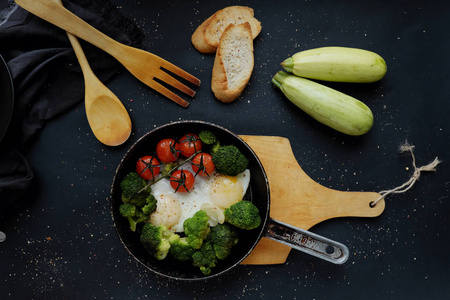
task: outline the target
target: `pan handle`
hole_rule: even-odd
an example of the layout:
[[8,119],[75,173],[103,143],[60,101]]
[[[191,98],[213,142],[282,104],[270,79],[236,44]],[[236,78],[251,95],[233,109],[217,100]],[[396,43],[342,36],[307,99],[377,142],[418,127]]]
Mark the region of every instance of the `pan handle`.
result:
[[336,264],[343,264],[349,258],[349,250],[345,245],[324,237],[302,229],[290,225],[270,218],[268,221],[266,228],[265,237],[289,246],[295,249]]

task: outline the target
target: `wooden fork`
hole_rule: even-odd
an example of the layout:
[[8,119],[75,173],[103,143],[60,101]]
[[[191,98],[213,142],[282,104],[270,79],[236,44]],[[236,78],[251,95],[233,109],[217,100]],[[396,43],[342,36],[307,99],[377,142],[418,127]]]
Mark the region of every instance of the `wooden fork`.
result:
[[87,23],[65,8],[52,0],[15,0],[18,5],[39,17],[94,45],[108,53],[120,62],[128,71],[145,84],[183,107],[187,107],[190,104],[159,82],[164,82],[169,85],[192,97],[195,95],[195,91],[179,81],[166,71],[174,74],[198,86],[200,85],[200,80],[178,67],[154,54],[120,43],[107,36]]

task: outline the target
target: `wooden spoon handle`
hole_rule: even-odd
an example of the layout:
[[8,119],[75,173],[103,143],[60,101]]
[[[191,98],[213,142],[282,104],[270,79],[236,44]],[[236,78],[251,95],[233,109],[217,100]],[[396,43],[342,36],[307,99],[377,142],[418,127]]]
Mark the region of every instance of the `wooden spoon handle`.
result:
[[[81,67],[82,71],[84,77],[85,85],[94,85],[94,87],[98,80],[90,66],[86,56],[77,37],[70,33],[66,31],[66,33],[74,51],[78,61]],[[62,6],[63,6],[62,0],[54,0],[54,2]],[[89,97],[87,100],[91,100]]]
[[23,8],[37,16],[78,37],[94,45],[115,57],[121,45],[123,45],[107,36],[87,23],[58,3],[53,0],[16,0],[16,3]]
[[75,53],[84,75],[86,82],[90,77],[90,75],[94,73],[93,72],[90,66],[83,50],[80,44],[78,39],[73,35],[72,34],[67,32],[67,35],[74,51]]

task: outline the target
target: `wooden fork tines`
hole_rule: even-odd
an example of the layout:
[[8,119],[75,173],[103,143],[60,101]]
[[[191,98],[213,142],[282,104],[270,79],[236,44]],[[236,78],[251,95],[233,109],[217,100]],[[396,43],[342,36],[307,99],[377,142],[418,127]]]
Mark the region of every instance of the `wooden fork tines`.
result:
[[[200,80],[182,69],[171,63],[151,53],[138,49],[127,46],[126,45],[124,50],[128,55],[118,54],[115,56],[134,76],[150,87],[183,107],[187,107],[189,103],[176,94],[170,89],[168,87],[172,87],[193,98],[196,92],[174,77],[176,76],[199,87],[200,85]],[[142,69],[142,62],[145,62],[145,67]]]
[[106,41],[111,43],[105,50],[119,61],[131,73],[138,79],[151,88],[165,96],[185,108],[190,104],[167,87],[172,87],[192,97],[195,95],[195,91],[190,88],[173,76],[176,76],[197,86],[201,84],[200,80],[182,69],[156,55],[146,51],[122,44],[108,38]]

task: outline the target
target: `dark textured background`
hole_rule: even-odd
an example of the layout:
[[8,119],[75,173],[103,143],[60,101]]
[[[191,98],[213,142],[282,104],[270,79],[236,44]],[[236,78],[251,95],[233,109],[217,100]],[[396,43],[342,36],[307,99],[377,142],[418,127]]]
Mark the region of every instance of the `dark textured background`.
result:
[[[113,1],[124,15],[136,22],[146,32],[145,49],[157,54],[199,77],[203,83],[188,109],[179,107],[152,91],[125,72],[109,85],[129,110],[134,125],[132,138],[119,148],[108,148],[99,143],[90,131],[82,104],[48,123],[27,155],[37,177],[37,188],[23,204],[10,213],[0,215],[0,230],[6,233],[8,239],[0,245],[0,299],[360,299],[445,299],[450,292],[448,227],[450,178],[447,163],[449,140],[449,43],[448,22],[450,6],[447,1],[264,1],[200,1]],[[313,227],[313,231],[346,244],[351,252],[349,261],[340,267],[292,250],[286,264],[269,266],[240,266],[223,277],[203,283],[174,282],[156,276],[134,260],[125,250],[116,234],[109,209],[109,190],[116,167],[127,149],[143,134],[159,125],[182,119],[195,119],[213,122],[240,134],[275,135],[289,138],[296,158],[306,173],[319,183],[338,190],[378,191],[395,187],[406,181],[412,173],[411,157],[398,153],[398,146],[406,140],[415,145],[417,165],[427,164],[437,156],[443,161],[437,172],[424,174],[412,189],[405,194],[388,196],[384,213],[374,219],[348,218],[330,220]],[[272,76],[281,69],[279,63],[300,50],[331,45],[368,49],[380,54],[388,64],[388,73],[382,81],[372,84],[329,84],[363,101],[374,111],[374,128],[363,137],[347,137],[317,123],[289,102],[270,82]],[[214,100],[209,87],[214,56],[198,53],[190,43],[190,36],[199,24],[217,10],[231,4],[247,5],[254,8],[256,17],[262,22],[262,32],[255,40],[255,69],[249,85],[239,99],[229,106]]]

